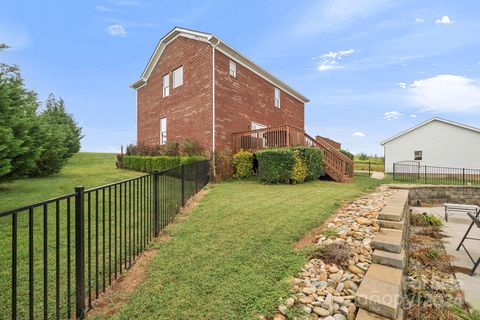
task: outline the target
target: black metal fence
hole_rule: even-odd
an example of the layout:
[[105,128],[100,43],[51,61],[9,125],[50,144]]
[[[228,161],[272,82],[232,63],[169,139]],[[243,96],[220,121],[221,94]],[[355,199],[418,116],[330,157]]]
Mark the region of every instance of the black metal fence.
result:
[[48,319],[83,318],[92,305],[92,301],[133,263],[151,241],[174,217],[189,198],[195,194],[208,183],[209,161],[199,161],[162,171],[86,190],[82,187],[76,187],[74,193],[11,210],[0,212],[0,289],[3,294],[0,306],[0,319],[36,319],[41,318]]
[[395,180],[416,183],[454,185],[480,185],[480,169],[455,168],[421,165],[420,162],[414,161],[401,161],[393,164],[393,179]]

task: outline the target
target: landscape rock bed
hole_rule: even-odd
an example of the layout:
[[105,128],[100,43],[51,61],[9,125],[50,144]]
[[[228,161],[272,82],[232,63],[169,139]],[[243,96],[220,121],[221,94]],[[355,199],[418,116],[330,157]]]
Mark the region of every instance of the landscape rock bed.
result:
[[[330,221],[316,237],[315,245],[319,248],[312,256],[310,260],[293,280],[293,291],[291,296],[283,301],[278,308],[278,312],[273,320],[298,319],[353,320],[356,316],[357,308],[354,303],[355,294],[365,274],[372,262],[371,258],[373,250],[370,245],[375,233],[379,231],[380,227],[376,221],[377,215],[397,191],[382,185],[374,191],[338,209]],[[332,262],[332,257],[343,255],[343,260]],[[343,245],[344,249],[339,250]]]

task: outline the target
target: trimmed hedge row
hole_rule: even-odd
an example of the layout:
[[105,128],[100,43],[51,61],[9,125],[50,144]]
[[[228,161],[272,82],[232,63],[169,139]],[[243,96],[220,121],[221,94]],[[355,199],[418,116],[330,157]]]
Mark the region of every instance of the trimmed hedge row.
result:
[[300,147],[293,147],[295,148],[269,149],[256,152],[256,156],[258,161],[258,176],[261,181],[269,183],[301,183],[307,180],[314,180],[319,178],[324,175],[322,156],[321,150],[316,148]]
[[167,169],[185,164],[191,163],[197,161],[204,160],[203,156],[139,156],[125,155],[123,159],[123,168],[131,170],[151,173],[155,171],[159,171]]
[[247,150],[241,150],[239,151],[233,155],[233,160],[235,168],[235,177],[242,179],[242,178],[246,178],[252,176],[253,172],[253,154],[251,151]]

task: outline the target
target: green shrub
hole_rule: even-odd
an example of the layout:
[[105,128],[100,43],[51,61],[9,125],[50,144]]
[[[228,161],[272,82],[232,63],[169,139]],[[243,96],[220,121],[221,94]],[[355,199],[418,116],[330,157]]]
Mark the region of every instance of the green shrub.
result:
[[339,151],[346,156],[351,160],[354,160],[354,156],[355,158],[354,154],[353,154],[347,150],[341,149]]
[[216,175],[213,174],[213,165],[210,166],[210,176],[213,177],[215,182],[219,182],[231,179],[234,174],[234,168],[232,151],[229,148],[218,151],[215,152],[215,171]]
[[268,149],[256,152],[258,163],[258,176],[261,181],[269,183],[284,183],[286,184],[290,182],[291,174],[293,168],[295,164],[295,160],[293,156],[293,151],[290,149]]
[[200,156],[180,157],[182,156],[137,156],[125,155],[123,158],[123,168],[136,171],[147,172],[151,173],[151,172],[164,170],[184,164],[186,164],[204,159]]
[[443,223],[441,219],[437,216],[432,214],[428,214],[424,213],[425,214],[416,214],[412,215],[412,224],[416,226],[437,226],[439,227],[443,225]]
[[304,182],[307,175],[307,169],[306,165],[302,160],[299,153],[299,150],[292,150],[293,154],[292,155],[295,162],[295,163],[292,169],[291,175],[291,179],[292,183],[296,184]]
[[181,155],[186,156],[195,156],[202,155],[204,151],[202,147],[198,142],[198,141],[192,138],[186,137],[180,142],[179,146],[179,150]]
[[307,181],[319,179],[320,177],[324,175],[323,162],[323,157],[322,152],[319,148],[299,147],[295,147],[291,150],[298,150],[302,162],[306,165],[307,173],[306,179]]
[[241,150],[234,154],[233,156],[233,160],[235,168],[235,176],[240,179],[250,177],[253,173],[253,154],[251,151],[245,150]]
[[177,156],[180,154],[179,149],[179,143],[174,141],[167,141],[167,142],[164,148],[164,155],[169,156]]

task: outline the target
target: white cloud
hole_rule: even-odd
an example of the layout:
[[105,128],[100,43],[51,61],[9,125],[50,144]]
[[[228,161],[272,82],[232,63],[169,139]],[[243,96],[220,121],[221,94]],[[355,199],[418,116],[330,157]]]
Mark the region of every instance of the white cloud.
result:
[[454,21],[449,18],[449,16],[442,16],[442,17],[436,20],[435,22],[438,24],[452,24]]
[[348,50],[343,50],[336,52],[329,52],[320,56],[318,61],[317,64],[317,69],[320,71],[325,71],[334,69],[343,68],[339,61],[344,57],[348,56],[354,53],[355,49],[350,49]]
[[397,119],[403,115],[400,112],[396,111],[390,111],[385,113],[384,114],[384,118],[387,120],[393,120]]
[[111,25],[106,28],[107,33],[113,36],[119,36],[124,37],[128,34],[127,33],[125,29],[122,25],[118,24],[115,24]]
[[472,79],[456,75],[443,74],[424,79],[416,80],[410,85],[407,91],[408,98],[415,104],[423,106],[427,109],[442,112],[480,112],[480,85]]
[[356,131],[358,132],[354,132],[352,135],[352,136],[357,137],[366,137],[366,134],[360,131]]
[[114,10],[105,6],[99,5],[97,5],[94,9],[95,11],[104,12],[109,12]]
[[415,21],[415,23],[423,23],[424,21],[424,19],[422,18],[416,18]]
[[401,82],[397,83],[396,82],[396,86],[402,89],[405,89],[407,85],[405,84],[407,83]]
[[411,114],[410,116],[411,118],[415,118],[418,116],[415,114]]

